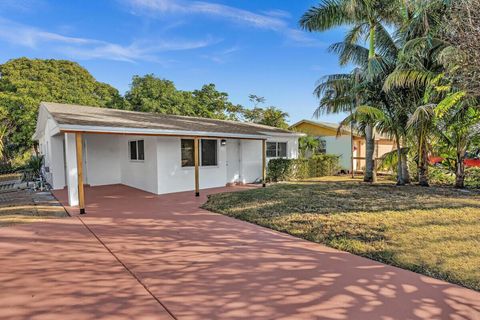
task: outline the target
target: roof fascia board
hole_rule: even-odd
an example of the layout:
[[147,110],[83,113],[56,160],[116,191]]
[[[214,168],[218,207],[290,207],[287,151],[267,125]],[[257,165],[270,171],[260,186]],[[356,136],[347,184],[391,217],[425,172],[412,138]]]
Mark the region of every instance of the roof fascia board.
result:
[[256,139],[261,140],[267,139],[270,134],[260,135],[237,134],[233,133],[212,132],[196,131],[167,130],[137,128],[119,127],[93,126],[71,125],[59,125],[59,131],[73,131],[89,133],[107,133],[125,135],[154,135],[187,136],[191,137],[200,136],[207,137],[230,138]]
[[263,134],[267,136],[276,137],[301,137],[306,136],[306,134],[301,132],[282,133],[277,133],[261,132]]

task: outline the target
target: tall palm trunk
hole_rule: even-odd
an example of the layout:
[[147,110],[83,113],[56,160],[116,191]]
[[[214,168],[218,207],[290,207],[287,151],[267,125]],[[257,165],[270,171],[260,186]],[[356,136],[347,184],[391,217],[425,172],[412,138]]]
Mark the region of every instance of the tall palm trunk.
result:
[[402,155],[403,152],[402,151],[401,145],[398,133],[396,133],[395,136],[397,151],[397,185],[405,185],[405,182],[403,174]]
[[402,149],[400,161],[401,161],[402,171],[402,176],[404,180],[405,184],[410,184],[411,182],[410,174],[409,170],[408,159],[408,150],[403,150],[403,146],[407,145],[406,144],[404,136],[402,139],[401,137],[401,147]]
[[366,161],[364,177],[364,182],[374,182],[375,179],[374,174],[374,162],[373,155],[374,157],[375,144],[373,132],[373,128],[371,125],[367,125],[365,129],[366,150],[365,161]]
[[[367,125],[365,129],[366,149],[365,161],[366,161],[364,177],[364,182],[375,182],[376,179],[374,169],[375,164],[374,162],[375,140],[374,142],[373,128],[371,125]],[[370,22],[369,44],[369,60],[375,58],[375,21]]]
[[428,177],[428,154],[426,146],[421,146],[419,151],[418,174],[419,185],[422,186],[429,186]]
[[405,152],[402,152],[401,155],[401,162],[402,176],[404,180],[405,184],[410,184],[411,182],[408,164],[408,160],[407,155]]
[[465,167],[464,163],[465,155],[465,151],[463,150],[457,150],[456,161],[456,168],[455,173],[456,177],[455,182],[455,187],[458,188],[464,188],[465,172]]

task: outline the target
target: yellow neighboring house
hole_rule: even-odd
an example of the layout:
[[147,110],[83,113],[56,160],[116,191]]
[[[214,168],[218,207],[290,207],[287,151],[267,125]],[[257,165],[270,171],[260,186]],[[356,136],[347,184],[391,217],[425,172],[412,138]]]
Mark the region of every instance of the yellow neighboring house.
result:
[[[331,154],[335,154],[340,156],[340,165],[343,170],[348,171],[352,170],[351,165],[352,149],[354,158],[353,165],[353,171],[363,171],[366,162],[361,158],[365,157],[365,138],[355,133],[353,134],[353,145],[352,147],[350,130],[346,129],[342,130],[341,135],[337,136],[338,124],[326,122],[319,122],[308,120],[301,120],[290,127],[291,130],[305,133],[318,138],[320,142],[320,152]],[[375,158],[381,158],[384,154],[395,150],[395,142],[392,140],[377,133],[375,135]]]

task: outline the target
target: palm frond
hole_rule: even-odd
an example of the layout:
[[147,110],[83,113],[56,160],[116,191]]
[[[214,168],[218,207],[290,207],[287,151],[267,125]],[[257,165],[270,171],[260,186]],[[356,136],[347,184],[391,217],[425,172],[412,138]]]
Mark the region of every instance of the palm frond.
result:
[[350,63],[360,66],[366,67],[368,63],[369,50],[361,45],[356,44],[352,44],[344,42],[339,42],[333,44],[328,48],[329,52],[336,53],[339,57],[339,61],[341,65],[346,65]]
[[422,70],[397,70],[388,75],[382,88],[387,92],[393,89],[404,88],[426,87],[431,80],[435,78],[436,74],[433,72]]
[[301,18],[299,22],[302,29],[309,31],[324,31],[334,27],[355,22],[345,6],[345,1],[337,0],[321,0],[319,4],[309,9]]

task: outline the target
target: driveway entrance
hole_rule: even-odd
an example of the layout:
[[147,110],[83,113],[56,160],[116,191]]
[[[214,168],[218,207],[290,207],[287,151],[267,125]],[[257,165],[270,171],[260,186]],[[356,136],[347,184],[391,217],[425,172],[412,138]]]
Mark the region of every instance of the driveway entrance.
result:
[[[65,319],[75,315],[77,319],[121,318],[233,319],[478,319],[480,315],[480,293],[303,240],[198,208],[209,193],[242,190],[238,187],[205,190],[200,198],[192,197],[191,192],[159,196],[121,185],[86,188],[87,215],[50,222],[0,230],[0,252],[2,256],[0,306],[9,306],[0,313],[0,319]],[[55,194],[62,202],[66,202],[66,191],[60,191]],[[70,209],[75,216],[76,210]]]

